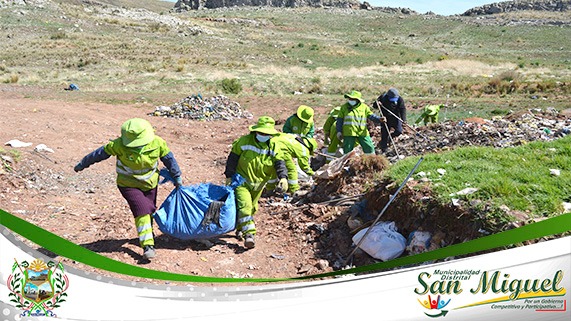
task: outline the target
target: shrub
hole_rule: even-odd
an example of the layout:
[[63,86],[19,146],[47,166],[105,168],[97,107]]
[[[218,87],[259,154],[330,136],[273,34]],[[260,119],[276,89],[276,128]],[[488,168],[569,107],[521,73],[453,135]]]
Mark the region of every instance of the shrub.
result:
[[57,33],[51,35],[50,38],[50,39],[54,40],[63,39],[67,38],[67,37],[66,33],[62,31],[58,31]]
[[242,90],[242,85],[238,79],[234,78],[230,79],[226,78],[220,82],[220,86],[223,92],[227,94],[237,94],[241,92]]

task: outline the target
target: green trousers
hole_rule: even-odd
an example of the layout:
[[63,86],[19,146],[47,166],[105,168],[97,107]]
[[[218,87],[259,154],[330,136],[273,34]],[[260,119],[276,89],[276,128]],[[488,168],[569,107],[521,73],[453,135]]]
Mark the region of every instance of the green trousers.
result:
[[141,216],[135,217],[135,224],[137,229],[139,240],[140,246],[143,247],[149,245],[154,247],[154,241],[152,223],[152,219],[150,214],[146,214]]
[[256,235],[256,229],[254,219],[254,215],[257,211],[259,207],[258,202],[264,188],[256,191],[249,188],[246,183],[235,189],[235,194],[237,209],[237,231],[243,235],[249,234]]
[[351,152],[354,148],[357,140],[362,147],[364,154],[374,154],[375,152],[374,148],[374,144],[370,136],[343,136],[343,148],[344,154]]

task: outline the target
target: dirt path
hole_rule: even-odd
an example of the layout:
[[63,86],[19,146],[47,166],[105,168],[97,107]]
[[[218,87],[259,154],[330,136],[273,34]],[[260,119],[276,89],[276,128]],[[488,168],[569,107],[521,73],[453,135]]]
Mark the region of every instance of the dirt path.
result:
[[[0,207],[66,239],[113,259],[134,265],[141,264],[148,268],[177,273],[225,277],[290,277],[304,274],[330,271],[337,258],[323,251],[306,226],[321,224],[320,218],[300,215],[293,219],[288,215],[271,216],[268,200],[262,202],[262,207],[257,215],[258,241],[255,249],[246,251],[232,233],[218,239],[210,246],[198,242],[177,240],[162,234],[155,225],[157,258],[149,263],[141,261],[141,254],[132,217],[126,203],[120,195],[115,184],[114,161],[110,159],[95,165],[79,173],[73,172],[73,166],[86,154],[118,136],[122,122],[129,118],[138,117],[148,119],[156,128],[156,133],[165,139],[181,166],[185,186],[203,182],[222,183],[226,158],[233,140],[246,133],[248,127],[256,120],[242,119],[231,121],[201,122],[148,116],[154,109],[153,105],[148,107],[73,102],[73,95],[65,99],[50,97],[41,100],[26,98],[26,88],[12,88],[5,86],[0,91],[0,109],[2,113],[0,120],[0,140],[4,143],[13,139],[32,143],[30,147],[19,148],[21,159],[14,167],[15,172],[1,174]],[[273,109],[271,114],[282,122],[297,107],[296,103],[272,100],[250,100],[245,103],[255,119],[269,110],[266,106],[282,106]],[[172,185],[164,184],[159,187],[159,205],[172,189]],[[34,153],[34,147],[43,143],[55,153]]]

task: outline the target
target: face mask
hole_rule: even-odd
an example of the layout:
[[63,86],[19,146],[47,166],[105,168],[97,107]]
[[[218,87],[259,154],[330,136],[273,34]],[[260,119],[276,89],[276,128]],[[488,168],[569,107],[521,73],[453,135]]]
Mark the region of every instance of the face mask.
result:
[[348,103],[349,105],[354,106],[357,104],[357,101],[353,100],[349,100]]
[[256,134],[256,139],[260,142],[266,142],[272,137],[268,135]]

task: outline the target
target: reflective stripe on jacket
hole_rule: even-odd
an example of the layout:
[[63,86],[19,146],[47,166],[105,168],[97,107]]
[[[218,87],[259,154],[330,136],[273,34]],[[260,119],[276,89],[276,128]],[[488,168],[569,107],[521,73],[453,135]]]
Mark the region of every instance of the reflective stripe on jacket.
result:
[[360,103],[352,108],[348,103],[342,105],[338,115],[337,121],[342,123],[342,130],[343,136],[369,136],[367,125],[367,119],[373,114],[369,106],[364,103]]
[[[310,153],[309,149],[297,140],[295,134],[281,133],[280,134],[272,138],[280,152],[284,154],[290,160],[294,158],[297,159],[298,164],[301,169],[307,173],[312,171],[309,163]],[[287,169],[290,171],[290,168]],[[287,165],[287,159],[286,162]]]
[[276,148],[273,136],[267,143],[258,142],[255,138],[255,133],[251,133],[237,139],[233,142],[231,152],[239,156],[239,159],[236,168],[236,172],[244,178],[251,189],[256,190],[260,190],[275,172],[274,163],[277,160],[285,160],[284,156]]
[[170,151],[165,141],[160,137],[155,135],[154,140],[141,148],[130,148],[123,145],[121,138],[115,139],[104,146],[104,151],[108,154],[117,157],[116,165],[117,179],[117,186],[137,188],[144,190],[149,190],[154,188],[158,185],[159,173],[159,159],[167,155]]

